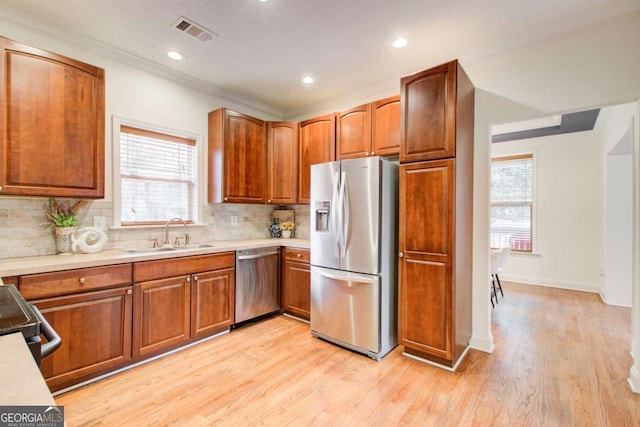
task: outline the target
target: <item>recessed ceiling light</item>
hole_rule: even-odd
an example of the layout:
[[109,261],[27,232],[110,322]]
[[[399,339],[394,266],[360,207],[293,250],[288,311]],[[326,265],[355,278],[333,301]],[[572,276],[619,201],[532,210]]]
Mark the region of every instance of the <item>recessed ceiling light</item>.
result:
[[310,76],[307,76],[302,79],[302,82],[306,84],[310,84],[314,82],[314,78]]
[[406,46],[408,42],[407,41],[406,39],[402,38],[397,38],[393,43],[393,47],[397,48],[401,48]]
[[258,0],[261,2],[265,2],[268,0]]
[[167,52],[167,54],[169,57],[170,58],[177,61],[184,59],[184,56],[178,52],[176,51],[171,51]]

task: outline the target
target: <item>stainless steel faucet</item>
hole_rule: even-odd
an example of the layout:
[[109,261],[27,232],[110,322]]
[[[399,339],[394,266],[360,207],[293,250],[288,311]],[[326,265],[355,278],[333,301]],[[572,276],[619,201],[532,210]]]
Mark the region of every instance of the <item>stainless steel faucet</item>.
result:
[[[176,217],[176,218],[169,219],[165,225],[165,234],[164,245],[170,245],[169,236],[169,225],[174,221],[181,221],[185,228],[185,245],[189,245],[190,243],[190,237],[187,231],[187,225],[185,221],[181,218]],[[179,246],[179,241],[177,237],[175,246]]]

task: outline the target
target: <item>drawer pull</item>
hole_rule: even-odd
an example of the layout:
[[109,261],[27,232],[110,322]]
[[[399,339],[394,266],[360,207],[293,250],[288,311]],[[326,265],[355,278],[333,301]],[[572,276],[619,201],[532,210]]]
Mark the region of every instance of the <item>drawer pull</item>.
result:
[[302,258],[302,254],[300,253],[298,253],[297,256],[298,258]]
[[81,284],[85,284],[86,282],[86,278],[84,277],[80,277],[79,279],[79,283]]

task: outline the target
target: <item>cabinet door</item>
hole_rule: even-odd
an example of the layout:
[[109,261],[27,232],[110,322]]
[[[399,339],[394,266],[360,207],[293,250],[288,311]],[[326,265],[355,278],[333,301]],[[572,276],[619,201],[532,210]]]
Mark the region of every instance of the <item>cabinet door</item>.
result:
[[209,114],[209,203],[227,202],[232,203],[266,203],[266,170],[267,164],[266,125],[264,121],[226,109],[219,109]]
[[201,337],[213,334],[230,328],[234,321],[234,303],[235,289],[234,285],[235,271],[234,267],[216,271],[194,274],[191,283],[191,329],[192,337]]
[[309,251],[290,248],[286,248],[284,252],[282,275],[282,305],[284,312],[306,320],[310,320],[310,266],[308,262],[309,258]]
[[314,164],[327,162],[335,160],[335,116],[331,114],[301,122],[299,129],[299,156],[298,203],[307,204],[310,202],[310,167]]
[[53,354],[42,361],[40,368],[51,390],[57,390],[93,377],[101,373],[127,363],[131,358],[132,302],[132,286],[115,289],[91,292],[75,295],[30,301],[37,306],[47,320],[61,337],[62,341],[61,345]]
[[1,126],[0,145],[0,194],[94,198],[102,198],[104,194],[104,70],[75,60],[0,38],[2,52],[0,73],[3,77],[0,92]]
[[336,118],[336,155],[337,159],[345,159],[363,157],[369,156],[371,152],[371,104],[365,104],[335,114]]
[[454,160],[445,160],[401,165],[399,176],[400,205],[399,260],[399,337],[407,352],[416,351],[419,356],[432,355],[445,360],[452,360],[453,307],[452,270],[453,259],[454,181]]
[[190,338],[190,275],[170,278],[134,284],[134,300],[133,357],[145,356],[165,350],[177,345]]
[[401,79],[401,140],[400,163],[437,159],[451,158],[455,156],[456,126],[456,82],[457,60]]
[[267,171],[267,203],[280,205],[283,204],[293,204],[297,203],[297,180],[298,158],[298,134],[297,123],[289,122],[268,122],[267,127],[268,164]]
[[371,155],[389,156],[394,155],[398,155],[400,147],[400,96],[394,96],[374,102],[372,105],[372,142]]

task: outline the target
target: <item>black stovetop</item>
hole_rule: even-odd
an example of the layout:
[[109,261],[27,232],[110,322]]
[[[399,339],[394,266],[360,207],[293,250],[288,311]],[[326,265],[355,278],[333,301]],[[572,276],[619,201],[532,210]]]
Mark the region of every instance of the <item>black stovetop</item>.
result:
[[21,332],[27,338],[40,335],[40,322],[22,296],[18,291],[14,285],[8,285],[6,286],[0,286],[0,335],[5,335],[16,332]]

